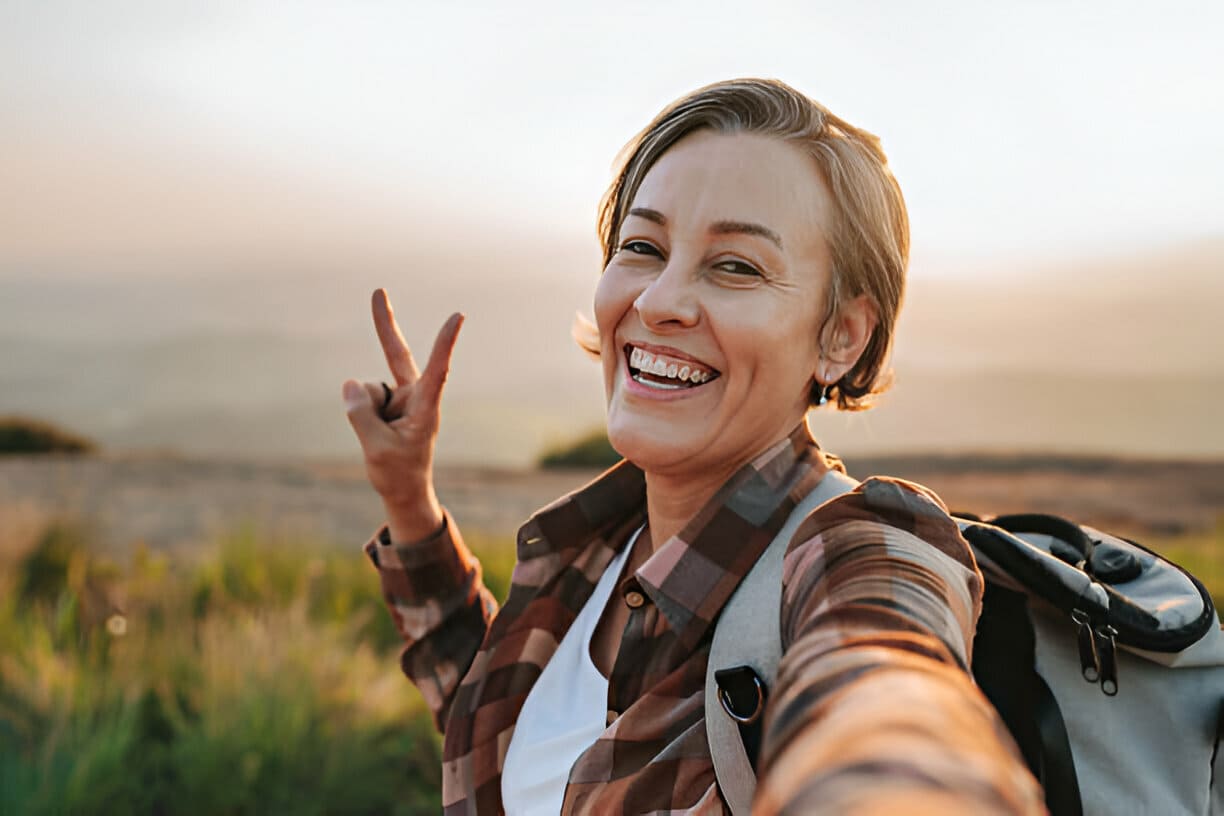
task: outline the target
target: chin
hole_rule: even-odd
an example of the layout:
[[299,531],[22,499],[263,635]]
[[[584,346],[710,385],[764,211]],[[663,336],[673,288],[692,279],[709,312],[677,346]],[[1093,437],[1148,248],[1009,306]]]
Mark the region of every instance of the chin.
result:
[[608,436],[610,444],[617,453],[644,471],[662,471],[691,460],[701,447],[688,440],[678,440],[672,435],[661,434],[664,429],[656,431],[629,423],[622,424],[610,422],[608,426]]

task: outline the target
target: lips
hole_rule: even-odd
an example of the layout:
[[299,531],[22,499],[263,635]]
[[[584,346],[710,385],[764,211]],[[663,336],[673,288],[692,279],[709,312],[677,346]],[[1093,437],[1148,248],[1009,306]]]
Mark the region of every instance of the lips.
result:
[[641,384],[664,390],[692,389],[716,379],[721,372],[680,351],[653,346],[638,346],[627,342],[623,348],[631,377]]

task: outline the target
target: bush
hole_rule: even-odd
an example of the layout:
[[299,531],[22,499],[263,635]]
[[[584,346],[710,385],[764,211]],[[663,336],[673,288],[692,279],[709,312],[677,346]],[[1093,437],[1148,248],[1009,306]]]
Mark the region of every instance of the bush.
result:
[[555,447],[543,453],[537,463],[539,467],[548,468],[605,468],[614,465],[622,458],[612,447],[603,429],[596,429],[572,443]]
[[97,447],[93,441],[45,422],[29,418],[14,416],[0,417],[0,454],[35,454],[60,452],[65,453],[93,453]]

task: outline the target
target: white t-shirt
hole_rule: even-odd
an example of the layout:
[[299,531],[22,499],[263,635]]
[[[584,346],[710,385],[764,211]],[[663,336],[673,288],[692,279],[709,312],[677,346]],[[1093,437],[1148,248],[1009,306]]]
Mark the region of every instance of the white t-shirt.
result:
[[529,693],[519,714],[503,767],[501,782],[503,805],[508,816],[533,816],[559,813],[570,771],[578,756],[595,742],[607,727],[608,680],[597,670],[590,657],[590,643],[603,610],[640,530],[611,562]]

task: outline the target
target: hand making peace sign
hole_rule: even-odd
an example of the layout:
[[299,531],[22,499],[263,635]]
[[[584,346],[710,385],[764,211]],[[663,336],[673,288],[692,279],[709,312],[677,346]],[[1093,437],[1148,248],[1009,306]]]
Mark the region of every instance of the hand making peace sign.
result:
[[362,447],[368,479],[384,501],[393,540],[405,543],[425,538],[441,526],[443,517],[434,492],[432,477],[433,450],[439,426],[440,400],[463,315],[455,313],[444,323],[437,336],[424,371],[419,370],[396,322],[385,290],[379,289],[372,296],[372,310],[375,327],[396,387],[347,380],[342,387],[348,417]]

